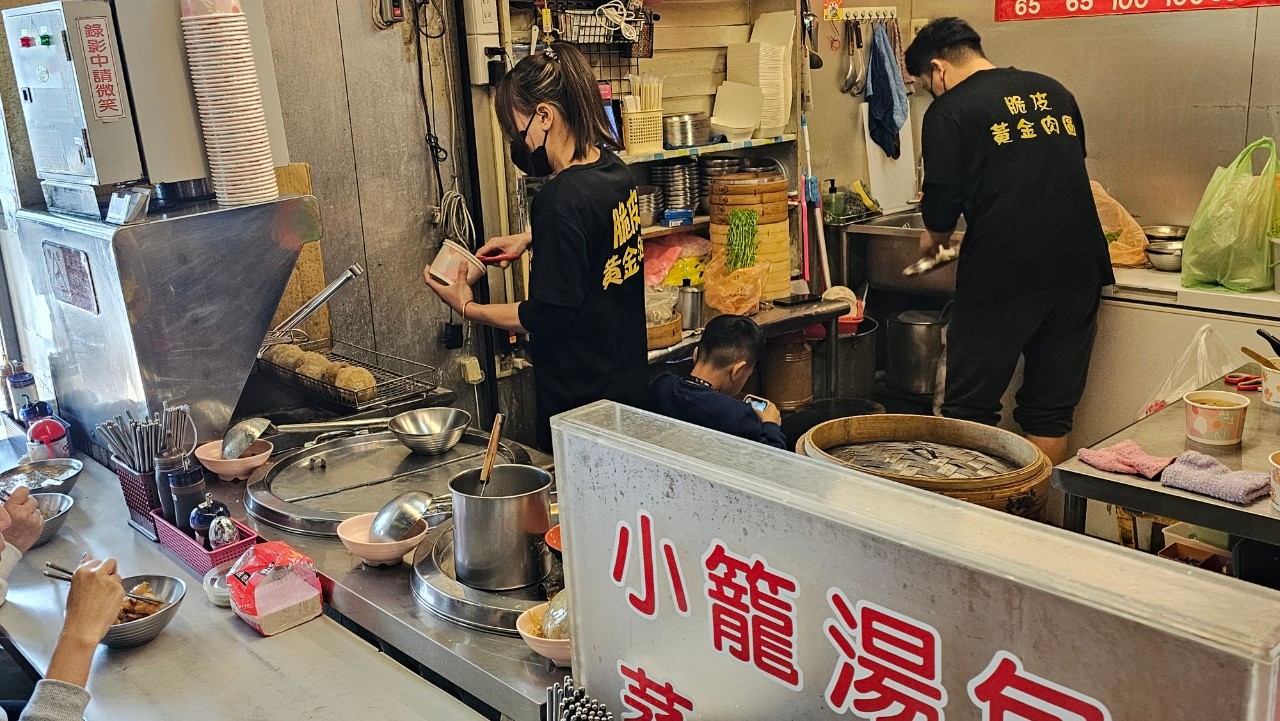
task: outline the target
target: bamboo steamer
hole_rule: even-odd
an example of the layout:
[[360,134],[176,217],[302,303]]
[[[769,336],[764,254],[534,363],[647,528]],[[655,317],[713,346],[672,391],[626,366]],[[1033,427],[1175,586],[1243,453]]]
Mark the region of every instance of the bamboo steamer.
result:
[[682,337],[682,318],[677,312],[672,319],[664,323],[647,326],[647,350],[652,351],[667,348],[679,342]]
[[746,206],[783,202],[788,201],[788,194],[786,190],[778,192],[755,194],[725,194],[712,191],[708,193],[708,200],[711,205]]
[[758,215],[757,225],[767,225],[783,223],[789,219],[789,206],[787,202],[783,202],[736,206],[722,205],[712,203],[710,207],[711,224],[728,226],[730,213],[740,210],[754,210]]
[[709,191],[713,193],[734,194],[747,194],[770,193],[788,190],[788,182],[783,176],[777,173],[758,174],[752,173],[741,173],[721,176],[713,176],[708,186]]
[[[832,420],[814,427],[799,440],[796,450],[805,455],[957,499],[1027,518],[1043,520],[1053,466],[1048,458],[1032,444],[1016,434],[992,427],[966,421],[926,416],[900,415],[881,415]],[[869,469],[845,462],[827,453],[826,449],[846,444],[896,440],[901,441],[926,441],[972,449],[1007,459],[1020,468],[1011,472],[980,478],[944,479],[902,475],[880,469]]]

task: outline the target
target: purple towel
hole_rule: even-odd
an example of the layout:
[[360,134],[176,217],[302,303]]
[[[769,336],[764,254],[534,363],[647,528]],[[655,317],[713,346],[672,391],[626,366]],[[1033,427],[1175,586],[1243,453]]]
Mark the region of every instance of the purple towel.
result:
[[1162,485],[1208,496],[1239,505],[1248,505],[1268,495],[1270,490],[1270,475],[1262,472],[1232,471],[1216,459],[1195,451],[1186,451],[1170,466],[1164,470],[1161,479]]

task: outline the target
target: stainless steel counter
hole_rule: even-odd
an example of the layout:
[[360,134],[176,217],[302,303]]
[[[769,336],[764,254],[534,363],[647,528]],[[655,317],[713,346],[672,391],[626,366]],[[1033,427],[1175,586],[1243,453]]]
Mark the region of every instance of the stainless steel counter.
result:
[[[1074,458],[1055,469],[1053,485],[1067,494],[1065,527],[1083,533],[1087,498],[1129,509],[1164,516],[1273,544],[1280,544],[1280,513],[1272,508],[1270,498],[1264,498],[1246,507],[1162,486],[1159,482],[1097,470]],[[1260,393],[1251,393],[1243,443],[1237,446],[1219,447],[1201,445],[1185,439],[1185,405],[1179,401],[1139,421],[1095,446],[1106,447],[1127,439],[1137,442],[1146,452],[1158,456],[1177,456],[1187,449],[1213,456],[1232,469],[1269,472],[1269,454],[1280,449],[1280,409],[1265,406]],[[1207,386],[1208,390],[1231,390],[1220,380]],[[1256,374],[1261,371],[1256,364],[1249,364],[1239,370]]]
[[[211,606],[200,587],[200,577],[126,525],[127,514],[115,474],[88,459],[72,495],[77,501],[66,524],[50,544],[30,552],[11,575],[7,601],[0,608],[0,625],[23,656],[38,670],[46,669],[61,627],[66,586],[39,574],[46,560],[73,567],[84,551],[117,558],[124,573],[158,573],[182,578],[188,585],[187,595],[174,620],[154,642],[132,650],[98,650],[88,687],[93,697],[85,718],[95,720],[167,721],[171,719],[235,718],[247,721],[275,721],[279,719],[393,719],[470,720],[483,718],[455,698],[405,669],[325,616],[271,638],[260,637],[227,610]],[[0,444],[0,453],[7,453],[8,444]]]
[[[410,590],[410,566],[404,563],[388,568],[368,568],[346,551],[338,539],[303,536],[281,530],[246,517],[243,501],[244,483],[213,483],[213,491],[232,508],[234,516],[270,540],[283,540],[311,557],[321,572],[332,582],[328,600],[330,607],[396,649],[515,721],[540,721],[546,688],[564,677],[566,669],[557,669],[528,649],[521,639],[499,636],[470,630],[438,617],[418,607]],[[552,457],[530,449],[532,460],[536,465],[549,466]]]

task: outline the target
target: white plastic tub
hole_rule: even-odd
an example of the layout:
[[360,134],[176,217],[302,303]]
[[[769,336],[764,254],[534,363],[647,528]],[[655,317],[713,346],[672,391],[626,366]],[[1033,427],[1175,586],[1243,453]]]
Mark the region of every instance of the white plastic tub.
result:
[[457,277],[460,268],[465,266],[467,270],[467,285],[475,284],[485,273],[486,269],[483,263],[464,247],[452,240],[445,240],[441,248],[430,267],[430,274],[438,281],[446,285],[451,285]]

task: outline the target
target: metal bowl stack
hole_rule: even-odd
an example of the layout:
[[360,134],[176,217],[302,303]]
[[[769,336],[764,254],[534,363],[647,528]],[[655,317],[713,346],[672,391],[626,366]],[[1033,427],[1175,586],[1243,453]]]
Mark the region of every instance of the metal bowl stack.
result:
[[698,165],[692,159],[684,159],[665,164],[655,165],[650,168],[651,182],[662,189],[666,209],[696,209],[700,202]]
[[1182,264],[1183,241],[1163,241],[1149,243],[1146,252],[1147,258],[1156,269],[1165,272],[1180,272]]
[[709,116],[705,113],[698,112],[667,116],[663,117],[665,145],[669,148],[679,148],[690,147],[709,144],[711,137],[711,125]]
[[469,413],[461,409],[444,407],[416,409],[393,416],[388,428],[398,440],[416,454],[425,455],[437,455],[447,452],[456,446],[461,439],[472,419]]
[[35,499],[39,510],[45,519],[42,531],[31,548],[42,546],[51,540],[66,521],[74,504],[72,497],[66,494],[58,493],[32,493],[31,498]]
[[658,224],[659,219],[664,208],[664,194],[662,188],[654,185],[643,185],[637,187],[637,197],[642,227],[650,227]]
[[700,176],[700,194],[701,202],[698,209],[703,213],[709,213],[709,188],[713,177],[735,174],[740,172],[741,159],[730,157],[712,157],[702,157],[699,162]]

